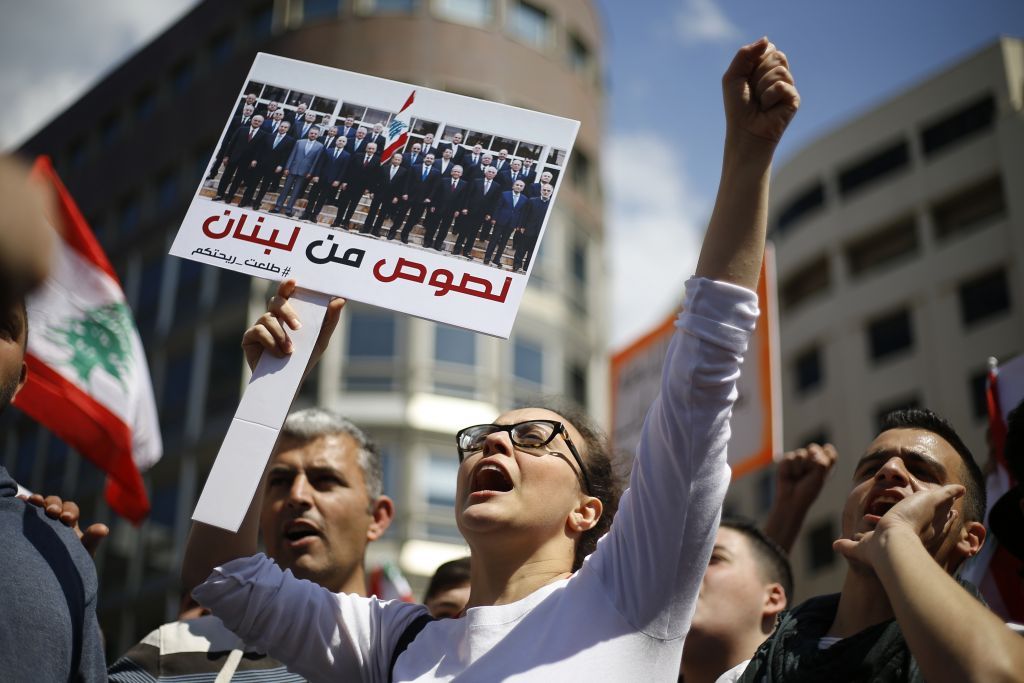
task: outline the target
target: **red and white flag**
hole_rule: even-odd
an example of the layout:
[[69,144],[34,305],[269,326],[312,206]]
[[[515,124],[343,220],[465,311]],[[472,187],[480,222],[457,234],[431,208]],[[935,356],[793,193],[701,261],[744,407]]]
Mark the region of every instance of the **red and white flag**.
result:
[[414,602],[411,588],[401,571],[393,563],[385,563],[384,565],[375,567],[371,570],[369,580],[369,592],[371,596],[375,596],[382,600],[398,600],[404,602]]
[[14,401],[17,407],[35,419],[107,473],[106,500],[115,512],[137,524],[149,513],[149,503],[140,473],[158,461],[162,454],[162,443],[148,367],[141,341],[116,273],[48,159],[40,156],[33,165],[33,178],[52,186],[58,199],[57,214],[48,218],[60,234],[49,279],[27,298],[29,329],[26,359],[29,369],[28,381]]
[[411,126],[411,108],[415,98],[415,91],[412,91],[403,106],[388,126],[388,141],[385,149],[380,156],[381,164],[386,165],[393,155],[403,149],[408,140],[408,132]]

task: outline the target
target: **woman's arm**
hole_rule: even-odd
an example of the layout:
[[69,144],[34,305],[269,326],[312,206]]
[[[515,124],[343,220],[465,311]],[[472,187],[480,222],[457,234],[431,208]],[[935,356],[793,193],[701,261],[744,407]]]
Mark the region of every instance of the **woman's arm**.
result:
[[[234,559],[255,554],[257,550],[259,519],[263,490],[262,484],[253,499],[238,532],[234,533],[199,522],[193,523],[186,546],[181,573],[182,589],[186,593],[206,579],[214,568]],[[301,323],[288,301],[296,288],[296,280],[288,280],[281,283],[275,296],[270,300],[267,311],[243,334],[242,345],[250,370],[254,369],[265,350],[281,358],[293,352],[287,329],[299,329]],[[330,304],[306,371],[306,376],[321,357],[340,318],[341,311],[345,303],[345,299],[333,299]]]

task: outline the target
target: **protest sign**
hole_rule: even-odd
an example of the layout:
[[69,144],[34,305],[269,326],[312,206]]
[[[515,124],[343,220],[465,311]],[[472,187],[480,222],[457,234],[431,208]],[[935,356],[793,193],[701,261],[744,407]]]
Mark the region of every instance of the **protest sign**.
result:
[[[775,283],[774,253],[770,243],[766,249],[757,291],[760,311],[755,331],[750,340],[737,385],[738,396],[732,412],[728,460],[734,479],[771,463],[773,457],[782,453],[781,400],[778,356],[779,340]],[[660,390],[662,366],[674,332],[677,315],[673,314],[630,345],[613,355],[611,362],[613,445],[617,452],[631,453],[635,450],[647,410],[657,397]]]
[[[240,124],[242,117],[231,117],[221,137],[222,156],[212,160],[207,178],[198,189],[171,249],[171,254],[262,278],[296,278],[302,288],[348,298],[504,338],[508,338],[579,124],[572,120],[396,82],[263,54],[257,56],[240,97],[239,108],[245,109],[245,94],[255,94],[252,117],[261,117],[260,125]],[[423,145],[430,134],[435,158],[423,183],[423,166],[402,166],[400,192],[390,189],[390,158],[378,155],[387,149],[404,153],[403,164],[411,162],[413,144]],[[293,113],[291,103],[310,103],[301,109],[301,121],[291,124],[280,142],[291,149],[289,159],[274,156],[272,146],[278,136],[259,113],[270,103],[300,119],[298,105]],[[480,162],[486,153],[501,167],[487,187],[487,197],[473,204],[476,180],[486,181],[479,164],[472,164],[475,146],[480,144]],[[511,198],[514,163],[531,163],[522,194]],[[348,163],[339,175],[328,166],[341,137]],[[551,200],[540,205],[540,187],[533,187],[546,171],[552,174]],[[342,134],[346,120],[353,119],[355,129],[351,137]],[[312,139],[298,136],[305,127],[321,131]],[[376,144],[377,157],[368,163],[364,151]],[[374,125],[382,126],[378,144],[372,142]],[[456,165],[463,167],[453,187],[452,171]],[[331,229],[353,203],[350,217]],[[328,136],[333,141],[330,151],[320,141]],[[452,149],[451,159],[444,159],[444,147]],[[522,246],[522,258],[516,262],[517,247]],[[357,197],[345,196],[363,186]],[[506,198],[516,205],[501,208]]]
[[294,351],[286,360],[263,355],[244,394],[194,512],[193,519],[234,531],[240,526],[308,362],[331,294],[505,338],[509,336],[579,125],[577,121],[259,53],[170,251],[173,255],[267,279],[295,278],[301,287],[292,300],[304,327],[291,333]]

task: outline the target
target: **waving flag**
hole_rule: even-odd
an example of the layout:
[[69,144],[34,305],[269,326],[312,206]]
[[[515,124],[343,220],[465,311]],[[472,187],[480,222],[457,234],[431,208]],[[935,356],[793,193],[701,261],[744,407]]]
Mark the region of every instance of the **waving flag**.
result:
[[33,177],[52,186],[58,198],[58,212],[49,221],[61,227],[50,278],[27,298],[29,332],[26,359],[30,372],[27,382],[14,404],[107,473],[106,500],[115,512],[138,524],[149,512],[149,503],[140,473],[161,458],[162,443],[149,373],[142,344],[116,274],[71,197],[46,157],[38,158],[33,168]]
[[401,571],[393,564],[389,562],[371,569],[369,580],[369,594],[383,600],[397,600],[405,602],[414,602],[411,588]]
[[408,134],[411,124],[411,106],[414,102],[416,91],[412,91],[401,109],[388,126],[387,146],[381,155],[381,164],[386,165],[395,153],[403,149],[408,139]]

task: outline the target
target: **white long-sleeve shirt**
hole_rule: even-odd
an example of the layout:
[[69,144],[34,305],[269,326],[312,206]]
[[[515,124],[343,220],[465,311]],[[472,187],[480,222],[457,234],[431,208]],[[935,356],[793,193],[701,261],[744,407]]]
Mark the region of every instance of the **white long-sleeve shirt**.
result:
[[[570,681],[663,681],[675,680],[701,580],[710,555],[729,478],[726,449],[740,363],[757,316],[757,295],[738,286],[691,278],[663,370],[661,393],[646,418],[630,480],[611,529],[573,577],[544,586],[516,603],[471,608],[460,618],[429,622],[398,660],[393,673],[395,681]],[[334,593],[282,570],[263,554],[226,563],[192,593],[249,644],[257,646],[311,681],[386,681],[392,652],[405,627],[426,610],[421,606]]]

